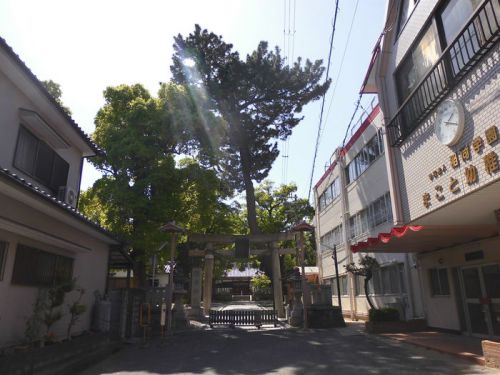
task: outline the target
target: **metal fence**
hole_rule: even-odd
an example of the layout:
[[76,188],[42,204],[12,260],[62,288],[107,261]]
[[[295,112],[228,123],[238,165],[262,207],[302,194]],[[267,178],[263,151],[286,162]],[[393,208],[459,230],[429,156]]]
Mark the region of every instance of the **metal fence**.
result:
[[274,325],[276,328],[277,322],[277,314],[275,310],[263,309],[265,310],[210,310],[209,315],[209,324],[212,329],[214,325],[228,325],[232,327],[239,326],[249,326],[253,325],[259,328],[263,325],[270,324]]

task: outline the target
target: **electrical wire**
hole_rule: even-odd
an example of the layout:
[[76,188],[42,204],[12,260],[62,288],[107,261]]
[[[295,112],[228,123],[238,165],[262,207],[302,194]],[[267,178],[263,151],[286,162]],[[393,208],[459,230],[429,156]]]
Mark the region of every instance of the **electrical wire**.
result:
[[[326,95],[326,91],[323,97],[321,107],[320,116],[317,134],[314,154],[311,173],[308,192],[308,200],[310,200],[313,179],[315,167],[319,145],[323,115],[325,101]],[[333,20],[332,31],[330,41],[329,54],[325,82],[328,81],[331,62],[331,58],[333,47],[333,43],[335,32],[337,18],[338,12],[338,8],[339,0],[336,0],[335,7],[334,22]]]
[[352,30],[357,12],[359,1],[360,0],[357,0],[356,3],[348,34],[344,48],[344,49],[338,73],[334,85],[332,94],[327,112],[325,119],[325,123],[327,123],[330,112],[334,99],[336,93],[336,89],[338,86],[339,79],[341,75],[346,54],[347,49],[349,45]]

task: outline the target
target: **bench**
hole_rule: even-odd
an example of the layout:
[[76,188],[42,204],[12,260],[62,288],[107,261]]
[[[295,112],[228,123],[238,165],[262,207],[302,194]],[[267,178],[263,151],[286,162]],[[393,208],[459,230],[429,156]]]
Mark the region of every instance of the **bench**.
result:
[[216,325],[228,325],[233,328],[236,326],[256,326],[259,330],[263,324],[273,324],[276,328],[277,324],[277,314],[275,310],[266,309],[262,310],[209,310],[209,324],[212,329]]

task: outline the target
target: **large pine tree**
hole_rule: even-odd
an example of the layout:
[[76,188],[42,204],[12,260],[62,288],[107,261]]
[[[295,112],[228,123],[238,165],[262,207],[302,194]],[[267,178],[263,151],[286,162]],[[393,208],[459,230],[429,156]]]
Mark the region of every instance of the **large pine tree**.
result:
[[[218,132],[218,143],[199,140],[201,144],[216,146],[211,155],[217,156],[216,167],[233,189],[246,192],[247,214],[249,228],[251,233],[259,232],[256,215],[254,186],[252,181],[260,182],[267,177],[272,165],[279,153],[277,145],[277,140],[284,140],[291,135],[292,129],[303,119],[299,115],[304,105],[321,97],[329,87],[330,81],[319,83],[324,70],[321,59],[313,63],[307,59],[303,65],[300,57],[291,66],[280,54],[279,47],[269,51],[267,42],[260,42],[256,50],[242,60],[231,44],[224,42],[222,37],[202,29],[196,24],[194,32],[185,37],[180,34],[175,38],[172,71],[174,81],[189,86],[192,93],[203,93],[195,96],[204,100],[198,104],[224,118],[226,125],[222,132]],[[206,131],[203,136],[210,138],[211,134]]]

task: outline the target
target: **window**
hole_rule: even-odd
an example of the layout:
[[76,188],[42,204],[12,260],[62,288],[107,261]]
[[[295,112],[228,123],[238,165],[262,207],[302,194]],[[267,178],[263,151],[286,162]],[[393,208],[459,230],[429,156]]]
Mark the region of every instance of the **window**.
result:
[[318,202],[319,210],[320,212],[324,210],[332,201],[340,195],[340,181],[338,177],[334,179],[334,180],[325,190],[321,195],[319,198]]
[[347,275],[345,275],[339,277],[340,288],[340,292],[342,296],[348,295],[348,280]]
[[381,267],[377,269],[373,270],[373,276],[370,281],[369,286],[370,294],[382,295],[387,294],[397,294],[404,293],[406,289],[403,278],[404,272],[404,268],[403,264],[392,264],[392,265]]
[[392,210],[390,197],[390,193],[388,192],[373,202],[365,209],[350,217],[349,222],[350,226],[349,228],[350,232],[349,234],[351,239],[358,237],[368,232],[369,229],[372,229],[381,224],[388,222],[392,222]]
[[[481,26],[481,22],[487,24],[490,22],[496,23],[494,14],[500,14],[500,4],[497,2],[493,2],[494,10],[490,7],[486,7],[480,18],[482,20],[474,22],[468,26],[462,36],[458,38],[450,50],[450,55],[453,73],[453,75],[457,75],[462,69],[472,58],[479,49],[483,41],[483,37],[487,39],[492,36],[489,27],[485,28]],[[451,44],[462,30],[466,22],[471,16],[483,0],[450,0],[443,9],[438,18],[443,32],[445,41],[447,46]]]
[[449,286],[447,268],[435,268],[430,270],[430,274],[431,288],[432,296],[440,296],[438,295],[446,296],[450,295],[450,290]]
[[402,103],[416,87],[437,61],[440,53],[437,35],[434,27],[431,23],[417,44],[413,48],[408,55],[399,66],[396,74],[400,103]]
[[336,227],[330,231],[328,232],[320,238],[321,247],[321,251],[325,252],[326,251],[331,251],[335,245],[336,246],[341,245],[343,241],[342,224],[341,224]]
[[7,257],[7,243],[3,241],[0,241],[0,281],[2,281]]
[[369,217],[370,227],[373,228],[381,224],[388,222],[392,222],[392,210],[390,198],[390,194],[386,193],[385,195],[379,198],[372,203],[369,207]]
[[368,231],[368,214],[367,210],[363,210],[350,217],[349,224],[350,222],[350,238],[352,239],[362,235]]
[[69,164],[56,153],[45,143],[37,138],[21,125],[19,132],[14,160],[14,166],[28,175],[36,179],[45,186],[51,190],[54,195],[58,193],[59,187],[66,185],[68,176]]
[[410,16],[413,5],[413,1],[411,0],[402,0],[400,3],[399,16],[397,30],[397,32],[398,36],[409,17]]
[[345,171],[347,184],[356,180],[364,171],[368,169],[371,164],[384,152],[382,132],[379,130],[377,133],[360,151],[347,166]]
[[71,258],[51,253],[20,244],[17,248],[14,265],[12,280],[13,284],[33,286],[50,286],[71,280],[73,271],[73,259]]

